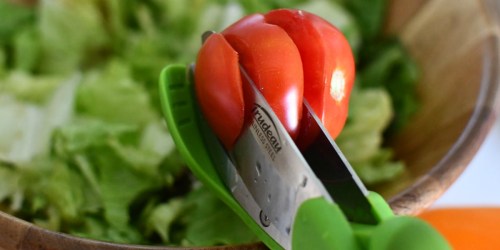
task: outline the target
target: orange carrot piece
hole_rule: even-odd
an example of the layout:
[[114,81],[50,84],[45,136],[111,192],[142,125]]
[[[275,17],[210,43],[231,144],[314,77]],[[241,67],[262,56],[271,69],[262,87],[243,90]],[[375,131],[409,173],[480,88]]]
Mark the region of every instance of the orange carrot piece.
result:
[[453,248],[458,250],[462,249],[466,250],[473,249],[500,249],[500,207],[472,207],[470,208],[445,208],[426,211],[417,216],[431,224],[446,238]]

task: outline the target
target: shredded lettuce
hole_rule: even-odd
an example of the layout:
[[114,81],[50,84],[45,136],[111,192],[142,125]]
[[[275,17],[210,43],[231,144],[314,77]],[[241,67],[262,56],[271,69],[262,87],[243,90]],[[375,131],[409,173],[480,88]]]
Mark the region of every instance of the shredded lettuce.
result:
[[305,9],[319,15],[336,25],[346,36],[356,53],[358,78],[352,98],[348,121],[337,142],[365,183],[374,184],[396,178],[404,169],[404,163],[393,160],[392,149],[383,147],[384,133],[403,127],[418,105],[413,89],[419,71],[398,42],[378,36],[386,3],[382,0],[329,1],[283,0],[199,0],[195,1],[169,0],[124,1],[120,0],[41,0],[34,6],[17,5],[7,1],[0,1],[0,146],[0,208],[43,227],[88,238],[121,243],[175,245],[184,246],[234,244],[256,241],[255,237],[234,213],[189,174],[161,117],[157,81],[161,69],[168,63],[191,63],[201,43],[201,34],[206,30],[221,30],[245,14],[268,11],[280,7]]
[[81,64],[86,56],[90,53],[96,53],[101,46],[105,45],[108,39],[103,23],[105,18],[99,11],[99,0],[41,0],[38,5],[38,30],[40,37],[41,54],[44,63],[39,65],[43,72],[64,74],[69,73],[82,66]]
[[0,47],[0,80],[6,73],[6,60],[7,56],[5,51],[4,49]]
[[9,43],[13,36],[19,28],[23,28],[26,24],[27,25],[33,20],[34,16],[34,12],[32,9],[12,4],[7,1],[0,1],[0,15],[2,18],[2,22],[0,22],[0,44],[4,45]]
[[[49,152],[51,134],[56,128],[65,124],[72,118],[73,112],[75,89],[79,82],[79,76],[77,74],[66,80],[54,79],[40,79],[41,81],[34,80],[34,78],[22,75],[10,77],[5,85],[0,85],[7,92],[0,95],[0,115],[2,121],[0,127],[0,158],[10,162],[27,162],[31,160],[36,156]],[[42,99],[48,99],[42,104],[38,105],[29,101],[39,101]],[[48,93],[47,89],[54,90]]]
[[343,4],[356,19],[358,23],[361,30],[362,36],[366,43],[371,42],[375,38],[380,35],[380,30],[383,24],[385,14],[389,1],[385,0],[333,0],[342,4]]
[[[250,242],[258,240],[247,227],[243,227],[240,218],[227,207],[212,193],[205,189],[199,188],[190,194],[186,199],[186,209],[183,220],[186,225],[186,238],[183,245],[196,245],[200,246],[207,245],[226,245]],[[227,223],[228,220],[235,223]]]
[[418,80],[419,75],[418,68],[415,63],[401,45],[401,44],[394,40],[390,40],[383,43],[378,42],[365,47],[364,59],[366,63],[362,65],[358,72],[359,85],[364,88],[385,88],[391,96],[391,100],[394,111],[394,118],[388,128],[386,133],[392,133],[396,132],[406,125],[410,118],[418,109],[419,104],[415,89],[415,85]]
[[34,77],[30,74],[24,71],[16,71],[10,71],[8,75],[0,82],[0,89],[3,93],[7,93],[14,96],[21,101],[24,101],[30,103],[42,103],[49,99],[56,89],[61,85],[64,80],[64,78],[60,76],[46,76]]
[[392,159],[392,150],[388,148],[383,148],[383,133],[392,120],[393,113],[390,96],[386,90],[380,88],[366,89],[360,89],[356,88],[352,93],[350,103],[349,117],[344,129],[336,140],[340,148],[356,171],[366,184],[370,185],[393,179],[399,175],[404,171],[404,166],[402,162],[394,162]]
[[153,120],[158,116],[152,106],[148,93],[138,84],[131,78],[131,74],[128,65],[115,61],[111,61],[105,68],[88,72],[79,88],[77,96],[77,108],[79,113],[97,118],[105,121],[135,124],[145,124],[149,121]]
[[41,55],[41,51],[38,34],[33,27],[27,27],[15,35],[13,42],[13,47],[14,49],[13,54],[15,55],[13,59],[15,68],[21,71],[28,72],[35,68]]

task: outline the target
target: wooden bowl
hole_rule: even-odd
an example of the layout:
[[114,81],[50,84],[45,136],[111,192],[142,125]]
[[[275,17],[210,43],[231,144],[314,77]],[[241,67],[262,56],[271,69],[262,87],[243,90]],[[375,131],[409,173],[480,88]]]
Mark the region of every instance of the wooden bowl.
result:
[[407,127],[392,141],[398,157],[407,163],[408,171],[402,179],[381,187],[378,191],[387,198],[396,214],[414,215],[431,205],[461,174],[477,151],[497,117],[499,108],[498,100],[500,79],[499,49],[500,27],[500,2],[496,0],[413,0],[411,1],[392,1],[387,27],[387,33],[397,34],[420,66],[422,71],[422,77],[418,87],[418,93],[423,105]]
[[[376,191],[381,193],[388,199],[393,210],[398,214],[416,214],[430,205],[452,184],[469,163],[487,134],[496,118],[495,110],[499,110],[499,103],[496,99],[499,91],[500,75],[500,27],[500,1],[494,0],[393,0],[388,15],[386,33],[398,35],[421,67],[423,75],[417,89],[423,105],[408,127],[391,141],[395,148],[398,157],[406,161],[408,169],[403,178],[396,182],[377,187]],[[170,249],[174,248],[124,245],[84,239],[46,230],[4,213],[0,212],[0,249]],[[261,243],[247,245],[190,249],[266,249]]]

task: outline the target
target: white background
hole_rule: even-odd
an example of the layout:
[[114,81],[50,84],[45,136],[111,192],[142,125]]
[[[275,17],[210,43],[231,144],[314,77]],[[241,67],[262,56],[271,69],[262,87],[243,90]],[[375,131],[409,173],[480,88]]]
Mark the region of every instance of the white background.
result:
[[447,207],[496,206],[500,207],[500,117],[493,126],[489,134],[470,164],[459,178],[445,193],[442,197],[435,202],[432,208]]

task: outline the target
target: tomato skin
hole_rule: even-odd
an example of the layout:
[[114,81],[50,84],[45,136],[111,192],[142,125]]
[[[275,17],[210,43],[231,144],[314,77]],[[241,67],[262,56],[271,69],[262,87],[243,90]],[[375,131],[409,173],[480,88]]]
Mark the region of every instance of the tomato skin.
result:
[[263,15],[259,14],[255,14],[246,17],[225,29],[222,33],[226,39],[239,54],[240,62],[272,108],[285,128],[294,140],[299,132],[300,121],[302,113],[303,89],[303,69],[299,51],[293,41],[284,30],[277,26],[266,23]]
[[[354,83],[355,73],[355,61],[349,43],[340,31],[322,18],[304,11],[285,9],[278,9],[265,14],[265,21],[279,26],[287,32],[294,42],[300,53],[303,65],[304,79],[304,96],[331,136],[335,139],[341,131],[347,118],[349,97]],[[301,130],[297,144],[303,148],[313,140],[319,131],[314,131],[310,125],[313,118],[309,116],[304,116],[301,122]]]
[[227,149],[231,149],[245,125],[245,110],[251,110],[250,96],[243,87],[238,63],[243,66],[299,148],[304,149],[313,142],[319,132],[319,128],[314,125],[314,117],[302,113],[304,96],[333,139],[341,132],[347,118],[349,98],[354,81],[355,69],[354,60],[350,46],[343,34],[331,24],[317,16],[301,10],[280,9],[272,11],[264,15],[256,14],[245,17],[227,28],[220,34],[214,34],[206,41],[199,53],[195,72],[196,90],[202,110],[214,131]]
[[195,92],[200,106],[204,115],[212,129],[227,150],[231,149],[239,136],[243,127],[244,119],[244,104],[242,84],[238,61],[238,55],[227,42],[222,35],[217,33],[209,36],[201,47],[197,57],[195,72]]

